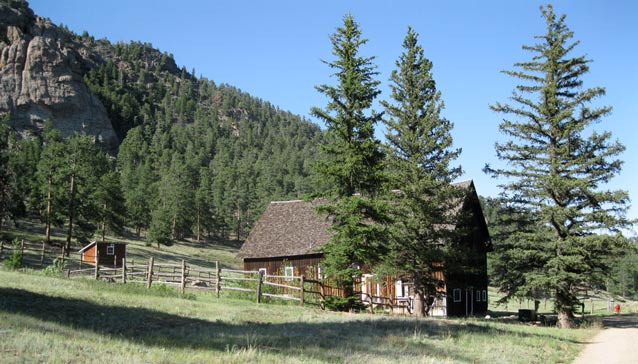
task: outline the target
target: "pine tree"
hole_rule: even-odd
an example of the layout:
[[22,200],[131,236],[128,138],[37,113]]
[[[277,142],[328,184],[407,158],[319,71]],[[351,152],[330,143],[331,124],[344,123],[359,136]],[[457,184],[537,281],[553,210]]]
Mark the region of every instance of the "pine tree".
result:
[[66,203],[62,206],[67,224],[67,233],[65,250],[68,257],[71,247],[71,242],[73,237],[85,244],[92,237],[96,230],[98,224],[102,222],[101,208],[98,202],[94,197],[96,192],[99,188],[100,180],[109,170],[108,158],[94,142],[93,138],[86,135],[76,134],[63,141],[64,151],[62,167],[58,170],[60,183],[63,188],[61,199]]
[[10,130],[7,122],[8,117],[0,119],[0,232],[2,231],[3,223],[10,215],[11,208],[16,202],[12,201],[15,194],[16,184],[16,175],[13,169],[11,168],[9,150],[9,138]]
[[540,7],[547,26],[547,33],[536,37],[540,43],[522,48],[533,53],[532,60],[514,64],[517,70],[503,72],[524,82],[513,92],[511,104],[496,103],[491,109],[512,117],[500,123],[500,130],[512,140],[496,144],[496,156],[507,163],[507,167],[493,169],[486,165],[486,171],[496,176],[506,177],[506,181],[501,185],[505,199],[529,212],[535,226],[533,230],[513,233],[509,239],[518,255],[510,261],[507,274],[519,275],[522,279],[500,288],[510,297],[517,294],[532,295],[549,293],[553,298],[561,327],[571,327],[578,291],[600,281],[604,272],[608,271],[608,256],[614,254],[620,240],[604,232],[616,233],[628,224],[626,213],[628,196],[625,191],[606,190],[601,187],[619,172],[623,162],[616,158],[625,148],[617,141],[612,141],[610,132],[591,131],[593,126],[611,112],[611,107],[590,108],[588,104],[594,99],[605,95],[604,87],[584,88],[582,78],[589,70],[590,61],[583,56],[573,57],[569,55],[580,42],[572,42],[573,34],[565,24],[565,15],[556,17],[552,6]]
[[44,123],[43,134],[43,145],[40,159],[37,166],[36,175],[36,196],[35,200],[39,201],[38,206],[45,224],[45,242],[51,243],[51,235],[52,225],[59,226],[63,223],[62,206],[64,205],[62,181],[63,177],[58,171],[64,167],[65,145],[60,132],[54,128],[52,122],[48,121]]
[[374,78],[377,74],[372,57],[359,56],[359,48],[368,41],[361,38],[361,30],[351,15],[346,15],[343,20],[343,26],[338,28],[331,38],[335,60],[331,62],[323,61],[333,70],[338,82],[336,86],[322,85],[315,87],[319,92],[327,96],[329,101],[324,110],[314,106],[311,113],[323,121],[327,128],[325,142],[322,146],[325,158],[316,164],[316,172],[333,187],[324,196],[329,202],[320,209],[333,217],[333,229],[335,233],[329,242],[324,246],[326,273],[350,295],[353,291],[353,277],[362,274],[356,266],[364,266],[379,260],[384,253],[386,238],[386,229],[383,223],[387,221],[384,207],[378,198],[385,181],[383,166],[384,157],[380,143],[374,136],[374,126],[382,119],[382,114],[371,110],[373,101],[381,93],[378,89],[379,81]]
[[126,137],[120,146],[117,160],[118,168],[120,175],[120,184],[122,189],[127,215],[128,224],[136,229],[138,236],[142,229],[148,229],[151,218],[151,208],[156,195],[154,187],[156,180],[156,176],[153,172],[153,167],[148,144],[145,139],[143,130],[140,126],[129,131]]
[[449,241],[453,232],[439,227],[454,225],[454,216],[451,212],[460,199],[459,190],[449,184],[462,173],[460,167],[454,167],[450,164],[460,155],[460,149],[453,149],[451,133],[453,123],[439,115],[444,106],[431,72],[432,64],[424,55],[423,49],[418,43],[418,34],[410,27],[403,43],[404,51],[396,63],[397,68],[391,72],[390,82],[392,102],[382,102],[387,115],[388,164],[393,176],[392,185],[401,191],[394,206],[395,226],[394,243],[391,248],[388,264],[397,275],[408,275],[413,279],[415,292],[415,314],[423,316],[429,313],[429,304],[443,288],[444,248],[440,241]]
[[125,222],[125,204],[124,199],[120,185],[120,175],[115,171],[110,171],[102,175],[91,198],[98,207],[98,222],[100,225],[101,239],[104,243],[107,230],[120,234],[123,230]]

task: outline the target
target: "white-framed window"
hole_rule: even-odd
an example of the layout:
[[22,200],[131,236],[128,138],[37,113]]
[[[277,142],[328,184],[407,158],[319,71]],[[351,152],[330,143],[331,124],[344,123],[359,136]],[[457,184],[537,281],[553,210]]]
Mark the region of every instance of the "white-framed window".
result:
[[456,302],[461,302],[461,289],[458,288],[453,290],[453,301]]
[[287,277],[286,280],[290,281],[293,279],[294,275],[294,267],[290,266],[286,266],[288,267],[285,267],[284,272],[285,277]]
[[478,290],[476,292],[476,302],[481,302],[481,292],[482,291]]
[[114,255],[114,244],[109,244],[108,246],[107,244],[107,249],[106,254],[109,255]]
[[320,263],[317,267],[317,279],[321,280],[323,279],[322,272],[322,266]]
[[488,291],[484,290],[482,292],[482,300],[485,302],[487,302],[487,292]]

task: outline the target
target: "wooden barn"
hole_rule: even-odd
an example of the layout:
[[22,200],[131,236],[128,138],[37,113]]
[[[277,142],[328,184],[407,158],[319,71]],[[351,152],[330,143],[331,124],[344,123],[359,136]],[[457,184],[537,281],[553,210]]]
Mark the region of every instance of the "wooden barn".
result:
[[[255,225],[240,250],[239,255],[243,260],[245,270],[263,270],[266,274],[288,276],[296,276],[303,275],[309,278],[322,278],[321,265],[324,256],[319,250],[330,238],[333,233],[330,229],[331,222],[328,217],[319,214],[314,210],[319,201],[309,202],[297,200],[289,201],[271,202]],[[487,311],[487,253],[491,248],[487,227],[472,180],[455,184],[467,191],[466,197],[459,207],[469,213],[470,219],[465,221],[463,226],[456,226],[462,233],[463,261],[464,269],[445,273],[444,298],[436,301],[431,314],[438,316],[461,316],[484,315]],[[371,274],[363,274],[355,290],[361,292],[363,301],[367,297],[389,300],[395,304],[413,301],[413,290],[410,280],[388,277],[377,277]],[[337,290],[330,294],[338,294]]]
[[94,241],[82,248],[79,252],[81,255],[81,261],[86,263],[113,266],[118,267],[122,267],[122,258],[126,258],[126,243],[100,242],[96,242]]

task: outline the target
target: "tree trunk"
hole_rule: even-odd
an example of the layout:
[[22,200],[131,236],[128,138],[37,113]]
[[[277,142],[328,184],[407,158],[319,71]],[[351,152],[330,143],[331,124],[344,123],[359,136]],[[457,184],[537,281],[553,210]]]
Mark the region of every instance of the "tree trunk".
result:
[[49,245],[50,243],[51,227],[51,221],[52,203],[51,194],[52,180],[52,176],[49,176],[48,179],[47,203],[46,217],[45,234],[45,240]]
[[196,229],[197,241],[199,244],[200,240],[200,208],[199,207],[197,208]]
[[176,238],[176,216],[173,216],[172,222],[171,233],[171,238],[175,240]]
[[574,327],[574,317],[572,312],[570,311],[565,311],[565,310],[558,313],[558,321],[557,325],[559,328],[570,329]]
[[426,306],[427,306],[422,278],[420,274],[416,274],[414,277],[414,289],[415,293],[414,302],[414,311],[413,313],[415,317],[426,317]]
[[[105,240],[106,222],[106,217],[104,217],[102,221],[102,241],[104,244]],[[104,215],[106,216],[106,212],[107,208],[106,202],[103,206]]]
[[237,212],[237,233],[236,240],[239,241],[240,239],[241,218],[241,211],[238,207]]
[[71,174],[70,188],[69,211],[69,221],[67,234],[66,245],[65,253],[67,257],[70,255],[71,243],[73,229],[74,209],[75,185],[75,173]]

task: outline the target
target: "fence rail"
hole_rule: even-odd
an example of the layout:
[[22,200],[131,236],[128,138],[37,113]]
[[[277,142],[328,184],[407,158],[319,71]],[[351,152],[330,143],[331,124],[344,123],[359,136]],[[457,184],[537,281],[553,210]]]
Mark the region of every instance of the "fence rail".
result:
[[[322,280],[308,279],[302,276],[268,275],[264,272],[222,268],[218,261],[214,261],[214,268],[202,268],[193,266],[184,261],[178,264],[170,262],[155,262],[152,257],[146,262],[133,261],[127,262],[126,258],[121,258],[121,266],[116,266],[120,261],[114,261],[112,266],[90,264],[77,257],[66,257],[63,248],[42,243],[30,243],[23,241],[16,245],[0,241],[0,260],[9,258],[19,251],[20,264],[43,267],[59,258],[63,266],[68,267],[65,271],[67,277],[71,278],[82,277],[113,282],[145,284],[148,289],[154,284],[161,284],[179,287],[182,293],[187,289],[214,291],[218,298],[223,291],[233,291],[253,294],[257,303],[261,302],[263,297],[299,302],[300,305],[310,304],[319,306],[324,310],[326,298],[340,293],[339,289],[325,284]],[[371,307],[399,307],[401,304],[393,304],[392,299],[381,297],[368,297],[362,301]],[[358,292],[360,298],[362,293]]]

